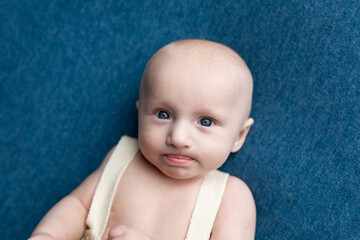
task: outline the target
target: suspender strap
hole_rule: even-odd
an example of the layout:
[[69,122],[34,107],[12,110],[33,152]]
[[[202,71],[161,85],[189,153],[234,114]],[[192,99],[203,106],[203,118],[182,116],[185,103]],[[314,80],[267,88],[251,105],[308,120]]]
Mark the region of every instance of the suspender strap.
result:
[[[95,240],[100,240],[104,232],[107,225],[113,200],[119,181],[125,170],[139,149],[136,139],[124,136],[120,140],[105,167],[95,191],[95,192],[86,222]],[[229,174],[214,170],[206,176],[201,186],[189,224],[186,240],[209,240],[212,229],[223,195]]]
[[214,170],[207,175],[204,180],[201,186],[199,193],[192,215],[189,226],[188,232],[186,236],[186,240],[209,240],[212,229],[222,198],[225,188],[226,184],[229,174],[216,170]]
[[137,140],[126,136],[123,136],[120,140],[105,167],[98,184],[91,205],[86,223],[91,230],[96,240],[100,240],[104,232],[107,225],[114,196],[120,179],[125,170],[137,152],[138,148]]

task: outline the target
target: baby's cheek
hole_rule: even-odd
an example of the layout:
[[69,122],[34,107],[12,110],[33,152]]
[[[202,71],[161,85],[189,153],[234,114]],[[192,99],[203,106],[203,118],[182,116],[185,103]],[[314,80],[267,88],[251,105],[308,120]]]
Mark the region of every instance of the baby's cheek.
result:
[[156,134],[156,131],[154,131],[151,129],[144,128],[142,132],[140,133],[139,134],[139,146],[143,153],[149,153],[157,149],[160,141],[160,134]]
[[212,144],[207,145],[207,150],[206,148],[207,155],[206,159],[208,159],[208,165],[210,169],[216,169],[222,166],[227,159],[230,153],[230,151],[228,148],[228,146],[220,141],[218,143]]
[[139,146],[142,152],[147,152],[147,148],[148,150],[150,143],[151,145],[151,139],[149,139],[149,137],[143,130],[140,134],[139,132],[139,136],[138,143],[139,141]]

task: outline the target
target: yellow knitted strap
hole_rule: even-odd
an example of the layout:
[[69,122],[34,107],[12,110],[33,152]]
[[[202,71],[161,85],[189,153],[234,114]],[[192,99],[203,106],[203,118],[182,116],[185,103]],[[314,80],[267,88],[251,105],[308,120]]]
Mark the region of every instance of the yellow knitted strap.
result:
[[113,200],[119,181],[125,170],[131,161],[134,157],[138,150],[138,144],[136,139],[125,136],[123,136],[120,140],[110,158],[101,176],[95,192],[86,222],[91,231],[94,236],[94,240],[100,240],[105,230],[108,221]]
[[212,229],[222,198],[225,188],[226,184],[229,174],[216,170],[214,170],[207,175],[204,180],[201,186],[195,205],[191,218],[187,234],[185,240],[209,240]]

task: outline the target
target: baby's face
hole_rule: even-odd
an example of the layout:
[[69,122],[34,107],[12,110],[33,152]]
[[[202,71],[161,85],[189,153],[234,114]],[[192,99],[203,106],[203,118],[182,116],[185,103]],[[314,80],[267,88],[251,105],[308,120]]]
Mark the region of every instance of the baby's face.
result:
[[244,92],[248,88],[243,88],[238,84],[243,81],[238,81],[239,73],[226,64],[202,62],[189,56],[172,56],[167,58],[166,54],[152,64],[151,69],[148,73],[141,93],[139,107],[139,146],[144,156],[161,171],[167,176],[178,179],[188,179],[205,175],[210,171],[217,169],[224,163],[232,151],[237,151],[236,143],[247,119],[246,106],[245,100],[240,97],[250,95]]

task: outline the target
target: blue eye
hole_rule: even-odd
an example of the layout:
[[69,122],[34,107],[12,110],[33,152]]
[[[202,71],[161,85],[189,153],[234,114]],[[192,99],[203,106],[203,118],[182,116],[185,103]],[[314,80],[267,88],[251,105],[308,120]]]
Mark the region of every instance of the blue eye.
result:
[[164,111],[160,111],[156,113],[156,116],[160,119],[170,119],[170,117],[168,113]]
[[211,119],[207,118],[202,118],[201,120],[200,118],[200,123],[202,126],[209,127],[213,125],[213,121]]

